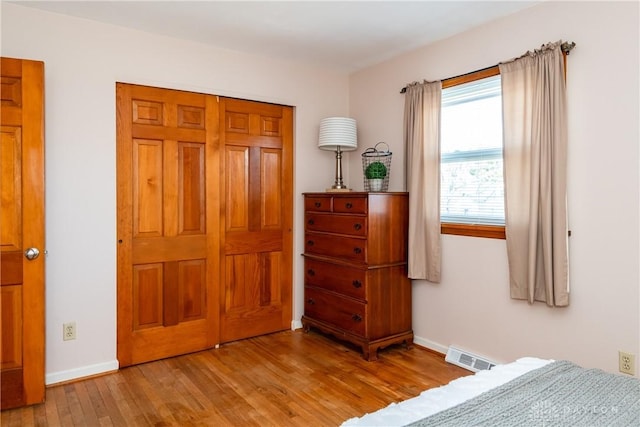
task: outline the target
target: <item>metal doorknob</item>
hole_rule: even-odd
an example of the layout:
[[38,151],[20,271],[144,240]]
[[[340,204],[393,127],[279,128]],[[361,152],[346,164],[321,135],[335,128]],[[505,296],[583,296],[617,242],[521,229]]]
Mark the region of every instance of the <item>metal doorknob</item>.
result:
[[33,247],[32,248],[28,248],[25,252],[25,257],[29,260],[35,260],[40,255],[40,251],[37,248]]

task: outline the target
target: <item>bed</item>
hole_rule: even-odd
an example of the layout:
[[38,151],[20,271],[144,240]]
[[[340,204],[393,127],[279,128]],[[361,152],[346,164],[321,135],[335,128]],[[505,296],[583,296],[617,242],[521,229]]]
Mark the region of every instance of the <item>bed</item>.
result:
[[433,426],[543,426],[640,426],[640,380],[635,377],[613,374],[596,369],[586,369],[567,361],[558,361],[527,357],[508,364],[499,365],[471,376],[459,378],[444,386],[424,391],[419,396],[397,403],[393,403],[378,411],[345,421],[341,426],[410,426],[414,427]]

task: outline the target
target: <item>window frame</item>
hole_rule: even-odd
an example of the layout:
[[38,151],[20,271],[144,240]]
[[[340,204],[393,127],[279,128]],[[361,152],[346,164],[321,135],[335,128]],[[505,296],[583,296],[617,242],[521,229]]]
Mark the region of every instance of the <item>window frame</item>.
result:
[[[500,239],[506,239],[505,225],[483,225],[477,224],[449,223],[441,221],[441,234],[447,234],[454,235]],[[486,78],[500,75],[499,65],[496,66],[490,67],[466,74],[443,80],[442,83],[442,89],[443,89]]]

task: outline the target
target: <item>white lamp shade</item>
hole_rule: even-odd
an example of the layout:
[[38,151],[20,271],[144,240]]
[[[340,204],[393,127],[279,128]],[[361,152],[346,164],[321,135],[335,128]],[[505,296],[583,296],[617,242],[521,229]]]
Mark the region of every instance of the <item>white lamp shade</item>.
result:
[[320,125],[318,147],[324,150],[336,150],[339,146],[342,151],[352,151],[357,149],[357,133],[356,120],[351,118],[343,117],[330,117],[321,120]]

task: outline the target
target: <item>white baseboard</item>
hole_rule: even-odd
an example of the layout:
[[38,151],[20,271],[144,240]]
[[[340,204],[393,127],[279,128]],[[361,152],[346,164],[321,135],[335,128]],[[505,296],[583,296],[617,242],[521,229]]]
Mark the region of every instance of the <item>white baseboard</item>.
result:
[[413,342],[418,345],[432,350],[443,354],[444,356],[448,350],[448,346],[445,346],[439,343],[423,338],[415,336]]
[[292,320],[291,324],[291,328],[292,330],[301,329],[303,326],[301,321],[299,320]]
[[109,372],[116,371],[119,369],[119,364],[117,360],[76,368],[70,370],[48,373],[45,376],[45,385],[51,385],[72,380],[79,379]]

